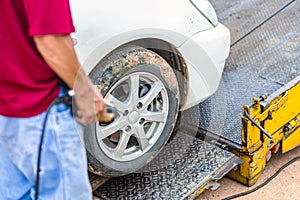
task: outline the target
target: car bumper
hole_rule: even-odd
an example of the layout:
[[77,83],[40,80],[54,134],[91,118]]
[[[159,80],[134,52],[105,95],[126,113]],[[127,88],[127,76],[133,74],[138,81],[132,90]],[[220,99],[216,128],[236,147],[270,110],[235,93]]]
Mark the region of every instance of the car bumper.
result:
[[219,85],[221,77],[224,67],[226,58],[229,56],[230,44],[230,32],[224,25],[220,24],[217,27],[195,34],[182,45],[178,47],[178,51],[182,53],[183,58],[184,58],[187,65],[187,69],[188,73],[187,77],[188,89],[188,94],[186,97],[185,102],[181,109],[184,110],[189,108],[199,103],[207,98],[213,94],[217,89]]

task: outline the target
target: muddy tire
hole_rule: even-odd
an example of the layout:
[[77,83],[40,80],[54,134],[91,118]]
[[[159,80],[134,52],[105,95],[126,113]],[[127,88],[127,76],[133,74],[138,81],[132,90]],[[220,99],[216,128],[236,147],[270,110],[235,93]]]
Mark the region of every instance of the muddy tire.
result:
[[179,89],[176,77],[172,69],[164,59],[152,51],[138,47],[132,46],[121,48],[111,53],[100,62],[93,70],[90,74],[93,84],[101,86],[101,92],[107,102],[112,104],[118,110],[118,114],[113,122],[109,124],[94,124],[85,128],[85,141],[88,152],[89,164],[90,171],[107,176],[121,176],[136,171],[144,166],[152,160],[162,149],[169,139],[175,124],[178,112],[179,100]]

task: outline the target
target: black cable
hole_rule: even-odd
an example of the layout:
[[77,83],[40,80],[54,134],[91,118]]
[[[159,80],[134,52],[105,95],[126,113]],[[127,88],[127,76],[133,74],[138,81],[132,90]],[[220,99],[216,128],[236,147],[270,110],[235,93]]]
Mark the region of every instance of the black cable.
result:
[[38,200],[39,192],[39,183],[40,175],[39,177],[40,171],[41,155],[42,147],[44,136],[46,124],[49,114],[49,113],[51,109],[55,104],[52,102],[48,108],[46,112],[46,115],[44,119],[43,124],[41,136],[40,141],[38,153],[37,168],[36,177],[35,188],[36,190],[35,195],[35,199]]
[[36,178],[35,185],[36,192],[35,193],[35,199],[38,200],[39,192],[40,174],[41,169],[40,169],[42,150],[42,148],[46,126],[49,114],[53,106],[62,103],[66,103],[69,107],[72,103],[72,97],[68,95],[65,95],[67,96],[57,98],[53,100],[49,106],[46,111],[46,113],[42,126],[42,131],[40,139],[39,147],[38,151],[37,166]]
[[248,191],[237,194],[227,197],[221,200],[229,200],[237,198],[243,196],[247,195],[256,191],[268,184],[270,182],[276,177],[280,174],[280,172],[290,165],[296,161],[300,159],[300,156],[296,156],[298,157],[295,157],[285,164],[278,169],[275,174],[274,174],[263,183],[256,187]]
[[287,7],[292,4],[292,3],[296,1],[297,0],[293,0],[291,1],[278,10],[269,17],[257,25],[252,29],[241,37],[235,41],[229,46],[232,47],[245,38],[253,32],[264,24],[272,18],[282,11]]

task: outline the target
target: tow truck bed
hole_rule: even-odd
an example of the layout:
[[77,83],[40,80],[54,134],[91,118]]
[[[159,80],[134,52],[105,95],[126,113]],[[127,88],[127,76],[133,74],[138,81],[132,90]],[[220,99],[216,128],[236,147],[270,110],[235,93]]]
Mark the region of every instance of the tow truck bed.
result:
[[[96,195],[104,199],[177,199],[192,198],[201,193],[206,188],[218,186],[214,181],[220,179],[235,166],[241,163],[239,157],[245,161],[229,173],[229,176],[247,185],[254,184],[266,165],[266,156],[274,146],[282,142],[289,149],[298,145],[291,142],[288,138],[300,139],[299,124],[299,106],[295,107],[295,114],[291,107],[297,104],[295,98],[299,98],[300,62],[300,22],[298,18],[300,5],[300,1],[282,0],[233,0],[229,1],[219,0],[211,0],[217,11],[220,21],[230,29],[232,34],[232,44],[230,57],[227,61],[219,89],[213,96],[201,104],[181,113],[182,126],[176,136],[153,163],[151,167],[140,172],[117,178],[111,179],[95,191]],[[245,116],[245,110],[250,113],[250,118],[257,120],[262,127],[271,132],[275,143],[270,144],[270,140]],[[280,116],[294,114],[293,119],[282,122],[287,125],[292,123],[291,132],[283,132],[280,124],[273,124]],[[258,97],[266,93],[279,95],[277,99],[274,95],[269,101],[263,102],[266,99],[251,101],[254,97]],[[271,121],[272,115],[265,119],[263,112],[273,105],[278,109],[273,110],[275,119]],[[291,81],[289,88],[277,90]],[[249,138],[254,141],[258,143],[250,143]],[[289,91],[290,100],[286,98]],[[252,104],[251,108],[243,106]],[[276,127],[276,131],[272,130]]]

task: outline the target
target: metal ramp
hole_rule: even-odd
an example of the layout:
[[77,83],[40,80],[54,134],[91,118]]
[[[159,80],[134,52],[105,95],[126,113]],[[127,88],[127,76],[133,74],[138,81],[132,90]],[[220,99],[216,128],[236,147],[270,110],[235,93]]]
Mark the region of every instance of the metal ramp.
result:
[[102,199],[108,199],[112,200],[117,199],[183,199],[188,198],[192,199],[197,195],[198,191],[207,187],[217,187],[219,186],[214,182],[220,179],[226,174],[235,166],[241,162],[240,158],[229,152],[195,138],[180,131],[175,136],[155,159],[139,173],[134,173],[123,177],[113,178],[111,179],[95,191],[94,194]]
[[[300,1],[282,0],[233,0],[229,1],[215,0],[210,0],[215,7],[221,22],[227,26],[231,31],[233,45],[231,49],[230,55],[226,62],[226,65],[218,91],[210,98],[206,101],[182,113],[184,123],[189,125],[198,127],[202,133],[201,137],[207,140],[213,135],[214,140],[218,139],[227,143],[232,147],[237,148],[242,145],[241,135],[242,125],[241,120],[243,106],[252,104],[252,98],[260,96],[267,93],[271,94],[300,74],[300,39],[299,35],[300,29],[300,21],[298,20],[300,4]],[[257,29],[253,28],[267,19],[270,19]],[[273,14],[282,8],[285,8],[280,12],[271,18]],[[239,40],[244,34],[248,35],[241,40]],[[251,34],[246,34],[252,30]]]

